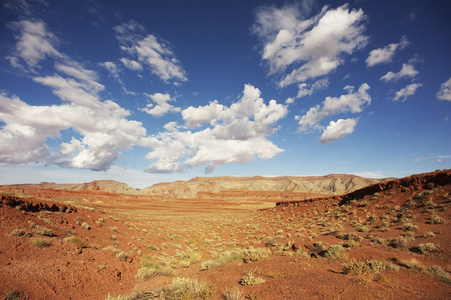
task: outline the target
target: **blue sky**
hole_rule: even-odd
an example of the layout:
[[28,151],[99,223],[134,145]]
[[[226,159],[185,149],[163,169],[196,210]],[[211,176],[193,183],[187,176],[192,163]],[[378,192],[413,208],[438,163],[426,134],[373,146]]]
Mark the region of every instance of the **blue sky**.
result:
[[281,176],[326,175],[332,173],[350,173],[370,177],[398,177],[450,167],[451,157],[451,26],[449,1],[144,1],[2,0],[0,62],[0,184],[41,182],[86,182],[96,179],[115,179],[139,188],[165,181],[185,180],[198,176]]

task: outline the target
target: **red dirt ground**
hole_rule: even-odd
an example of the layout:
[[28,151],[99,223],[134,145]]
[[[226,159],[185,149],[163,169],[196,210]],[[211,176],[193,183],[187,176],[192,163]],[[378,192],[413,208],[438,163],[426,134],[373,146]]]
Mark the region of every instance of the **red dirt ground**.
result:
[[[184,199],[174,200],[88,191],[77,192],[60,190],[1,186],[2,200],[0,207],[0,296],[6,299],[105,299],[109,296],[132,296],[144,291],[155,291],[172,282],[173,277],[189,277],[209,282],[214,293],[211,299],[224,299],[224,289],[238,286],[247,299],[448,299],[451,294],[451,233],[449,225],[451,218],[451,171],[447,170],[408,177],[379,184],[342,196],[308,199],[316,195],[269,194],[269,200],[262,193],[236,192],[201,195],[200,199]],[[158,276],[145,281],[136,278],[143,258],[153,254],[152,259],[166,258],[176,264],[180,261],[181,254],[188,250],[201,254],[203,258],[186,268],[175,268],[172,276]],[[246,249],[251,247],[272,250],[268,258],[249,263],[237,260],[215,269],[201,271],[201,264],[227,250]],[[345,274],[343,263],[368,260],[385,260],[393,266],[392,270],[358,275]],[[354,235],[359,242],[345,249],[344,256],[337,259],[328,258],[316,245],[320,242],[327,246],[350,242],[342,237],[346,233]],[[238,284],[244,273],[252,271],[266,282],[252,286],[242,286]],[[417,246],[432,242],[436,247],[436,251],[424,254],[419,253]],[[426,270],[432,266],[440,266],[444,275],[439,279]],[[66,240],[71,236],[75,236],[85,243],[86,248],[80,248]],[[33,244],[33,239],[42,239],[50,243],[47,248],[39,248]],[[406,267],[405,262],[413,259],[420,263],[418,270]],[[393,246],[392,241],[401,237],[405,243],[401,246]],[[278,202],[276,207],[260,210],[269,202]]]

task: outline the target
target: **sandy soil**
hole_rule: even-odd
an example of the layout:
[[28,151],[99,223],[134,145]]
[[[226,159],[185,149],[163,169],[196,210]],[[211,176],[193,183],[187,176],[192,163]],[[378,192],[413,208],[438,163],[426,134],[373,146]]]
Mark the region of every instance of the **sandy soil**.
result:
[[[170,199],[89,191],[70,191],[24,187],[0,187],[2,198],[0,209],[0,294],[5,299],[107,299],[108,295],[117,299],[156,299],[164,293],[169,300],[168,287],[173,281],[183,277],[208,283],[209,299],[447,299],[451,293],[451,233],[449,225],[451,218],[451,171],[418,175],[373,186],[347,195],[319,198],[315,194],[300,196],[296,199],[288,194],[283,198],[264,197],[261,192],[242,192],[242,198],[236,193],[204,194],[198,199]],[[241,285],[240,280],[249,273],[265,282],[253,285]],[[226,290],[238,289],[242,297],[225,297]],[[142,276],[143,271],[156,270],[152,276]],[[183,299],[195,298],[193,292],[186,292]]]

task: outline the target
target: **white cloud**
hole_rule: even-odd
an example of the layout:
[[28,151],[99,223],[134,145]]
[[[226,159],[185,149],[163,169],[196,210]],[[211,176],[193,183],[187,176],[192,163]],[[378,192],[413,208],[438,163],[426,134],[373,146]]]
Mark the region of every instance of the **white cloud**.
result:
[[420,83],[414,83],[408,85],[404,88],[400,90],[395,93],[394,101],[398,101],[399,100],[404,101],[410,96],[414,95],[417,89],[423,85]]
[[[344,62],[342,56],[344,54],[350,54],[366,45],[367,37],[363,34],[365,27],[361,24],[366,18],[362,10],[349,10],[347,4],[335,9],[329,9],[326,5],[319,14],[309,19],[305,19],[299,9],[288,6],[279,9],[271,7],[258,11],[255,24],[253,30],[264,43],[262,58],[268,62],[270,74],[281,72],[290,72],[279,81],[279,86],[283,87],[292,84],[328,74],[333,71]],[[290,67],[291,71],[286,69]]]
[[120,60],[124,65],[127,69],[134,71],[140,71],[143,69],[142,65],[138,62],[134,60],[132,60],[125,58],[121,58]]
[[139,71],[145,65],[150,68],[151,72],[165,82],[171,82],[176,85],[181,83],[187,81],[187,76],[185,71],[182,67],[172,51],[172,47],[169,43],[154,35],[145,33],[144,27],[133,21],[114,27],[118,41],[119,41],[121,50],[136,58],[137,61],[126,58],[121,59],[125,66],[132,70]]
[[388,177],[386,176],[380,171],[364,171],[362,172],[358,172],[352,173],[355,175],[366,178],[384,178]]
[[[274,124],[286,115],[287,107],[272,100],[266,105],[263,100],[258,89],[250,85],[246,85],[241,98],[229,107],[222,105],[216,100],[211,102],[207,106],[189,107],[181,112],[186,126],[192,130],[179,131],[184,129],[171,122],[164,127],[168,130],[154,136],[143,139],[142,144],[153,149],[146,157],[153,162],[147,171],[159,173],[182,172],[200,165],[207,165],[205,172],[213,172],[220,164],[235,163],[245,163],[255,159],[268,159],[283,151],[265,138],[275,132]],[[198,131],[193,131],[198,127]]]
[[322,103],[322,107],[318,105],[311,107],[307,113],[301,117],[297,116],[299,127],[298,131],[301,132],[306,131],[309,127],[318,128],[317,123],[319,123],[322,119],[336,114],[348,112],[354,113],[358,113],[362,112],[365,105],[369,105],[371,102],[371,97],[367,92],[370,88],[368,84],[364,83],[359,87],[358,91],[354,92],[354,88],[351,86],[346,86],[345,89],[349,93],[338,97],[326,97]]
[[100,65],[106,69],[112,77],[116,78],[119,82],[121,82],[119,74],[120,71],[117,65],[114,63],[110,61],[105,61],[107,62],[99,63],[99,65]]
[[329,81],[326,77],[325,79],[318,80],[312,84],[302,83],[298,85],[299,90],[296,98],[302,98],[300,97],[310,96],[317,91],[320,90],[327,88],[329,85]]
[[46,28],[45,23],[38,21],[34,22],[26,20],[23,21],[11,23],[11,27],[20,33],[15,37],[18,41],[16,45],[16,51],[9,59],[13,67],[19,66],[19,59],[21,59],[32,69],[39,66],[39,62],[40,62],[48,57],[62,57],[61,53],[56,50],[54,46],[56,42],[55,36],[47,31]]
[[182,108],[172,106],[172,105],[167,102],[174,101],[176,100],[173,98],[168,94],[167,93],[163,94],[162,93],[148,94],[144,93],[145,96],[151,99],[154,103],[154,104],[150,103],[144,108],[140,110],[143,111],[151,115],[159,117],[169,112],[180,112]]
[[[6,124],[0,131],[1,140],[5,142],[0,145],[0,165],[9,165],[42,161],[49,163],[72,168],[83,168],[93,170],[106,170],[113,164],[120,152],[130,150],[146,132],[140,122],[126,120],[129,112],[111,101],[99,102],[98,107],[89,107],[73,104],[67,104],[48,106],[31,106],[16,97],[8,97],[0,94],[1,111],[0,120]],[[69,142],[61,142],[59,152],[55,152],[46,145],[47,138],[60,140],[62,130],[72,129],[80,135],[79,139],[74,138]]]
[[[17,57],[25,61],[29,67],[36,68],[32,72],[36,73],[41,61],[53,59],[55,75],[49,76],[36,76],[31,78],[36,82],[51,88],[53,93],[66,102],[59,105],[45,106],[34,106],[26,103],[15,96],[10,97],[5,94],[0,94],[0,122],[4,123],[0,130],[0,166],[41,162],[71,168],[80,168],[98,171],[109,169],[121,152],[131,150],[146,133],[140,122],[126,119],[131,113],[111,100],[102,101],[98,95],[105,87],[97,81],[98,77],[97,72],[85,68],[79,63],[55,49],[51,42],[56,39],[46,28],[45,24],[41,21],[32,22],[28,21],[22,21],[13,25],[21,31],[16,49],[20,50]],[[71,141],[63,140],[62,131],[73,132]],[[113,63],[105,63],[104,66],[111,71],[115,71]],[[49,145],[48,139],[53,140]]]
[[386,82],[395,81],[396,81],[404,77],[413,77],[417,76],[419,72],[411,65],[409,64],[403,64],[402,69],[397,73],[391,72],[391,71],[381,77],[380,80],[382,80]]
[[366,59],[366,63],[368,67],[371,67],[377,64],[391,62],[395,53],[398,49],[404,49],[409,43],[406,37],[404,36],[403,36],[400,41],[399,43],[393,43],[388,45],[383,48],[380,48],[372,50],[369,54],[368,58]]
[[63,100],[86,106],[96,106],[99,100],[96,93],[104,88],[102,85],[97,85],[93,86],[88,83],[81,82],[74,79],[68,78],[64,78],[58,75],[42,77],[36,77],[32,79],[37,82],[50,87],[53,89],[53,93],[59,97]]
[[340,119],[335,122],[331,121],[324,131],[320,139],[320,144],[328,144],[335,141],[339,140],[352,133],[357,123],[356,119]]
[[451,101],[451,76],[446,82],[442,83],[436,95],[438,99],[442,100],[446,100]]

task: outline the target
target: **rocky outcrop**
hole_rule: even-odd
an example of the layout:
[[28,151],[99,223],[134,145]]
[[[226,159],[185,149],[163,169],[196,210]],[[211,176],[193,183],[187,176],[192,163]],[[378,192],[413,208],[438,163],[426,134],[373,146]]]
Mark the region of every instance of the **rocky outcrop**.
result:
[[76,212],[77,210],[76,208],[67,206],[63,204],[48,203],[40,201],[31,200],[27,200],[19,197],[8,195],[1,195],[1,204],[6,205],[11,207],[15,207],[23,211],[32,212],[46,211],[55,212],[59,211],[60,212]]
[[188,198],[205,197],[206,193],[213,194],[223,193],[226,191],[268,192],[274,192],[333,195],[344,194],[369,185],[381,182],[381,179],[371,179],[359,177],[354,175],[333,174],[325,176],[299,177],[292,177],[288,176],[282,177],[213,177],[209,178],[203,177],[199,177],[186,181],[179,181],[171,183],[160,183],[144,189],[141,192],[147,195],[175,198]]

